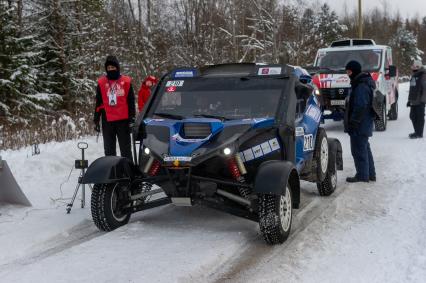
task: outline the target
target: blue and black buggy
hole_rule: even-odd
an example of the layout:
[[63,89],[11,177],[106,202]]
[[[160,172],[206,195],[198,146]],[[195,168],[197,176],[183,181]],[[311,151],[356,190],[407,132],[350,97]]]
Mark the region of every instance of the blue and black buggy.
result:
[[126,224],[132,213],[171,203],[180,206],[204,205],[259,222],[260,230],[267,243],[276,244],[284,242],[289,235],[292,221],[292,211],[300,205],[300,179],[316,183],[320,195],[325,196],[332,194],[337,184],[336,170],[343,170],[341,143],[336,139],[327,138],[325,130],[320,127],[321,111],[309,74],[303,69],[286,65],[226,64],[199,68],[182,68],[174,70],[163,76],[138,119],[134,132],[134,138],[140,141],[138,157],[134,162],[120,157],[102,157],[93,162],[82,180],[83,183],[94,183],[91,201],[92,216],[95,224],[100,230],[109,231]]

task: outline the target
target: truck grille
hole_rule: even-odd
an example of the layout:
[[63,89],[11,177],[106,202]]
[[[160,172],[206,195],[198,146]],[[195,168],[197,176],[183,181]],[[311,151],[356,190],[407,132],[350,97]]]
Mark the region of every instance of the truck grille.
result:
[[211,127],[209,123],[185,123],[183,127],[183,133],[182,133],[184,138],[197,139],[202,139],[208,137],[211,133]]
[[321,89],[321,95],[326,98],[331,99],[345,99],[346,97],[349,93],[350,88],[324,88],[326,89]]

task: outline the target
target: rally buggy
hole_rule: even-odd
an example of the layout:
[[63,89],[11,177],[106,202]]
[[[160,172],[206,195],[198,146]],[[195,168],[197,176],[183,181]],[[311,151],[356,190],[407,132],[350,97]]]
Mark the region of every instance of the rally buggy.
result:
[[133,136],[140,141],[139,154],[134,166],[130,160],[119,157],[102,157],[93,162],[82,179],[82,183],[94,183],[91,200],[92,218],[99,229],[109,231],[128,223],[131,213],[171,203],[180,206],[204,205],[259,222],[261,233],[268,244],[283,243],[289,235],[292,221],[292,210],[300,205],[300,179],[315,182],[320,195],[331,195],[335,189],[337,182],[336,170],[343,170],[341,143],[336,139],[327,138],[325,130],[319,127],[322,113],[309,74],[301,68],[283,65],[226,64],[200,68],[178,68],[163,76],[138,119]]

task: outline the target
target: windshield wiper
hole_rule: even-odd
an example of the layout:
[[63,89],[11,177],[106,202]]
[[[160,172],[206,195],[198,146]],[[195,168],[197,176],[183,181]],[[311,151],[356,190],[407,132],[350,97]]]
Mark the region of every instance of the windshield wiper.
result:
[[171,119],[180,120],[184,119],[185,117],[180,115],[167,113],[158,113],[156,112],[152,115],[156,115],[162,117]]
[[201,117],[208,118],[219,119],[223,121],[230,120],[232,119],[226,117],[217,115],[203,114],[193,114],[194,117]]

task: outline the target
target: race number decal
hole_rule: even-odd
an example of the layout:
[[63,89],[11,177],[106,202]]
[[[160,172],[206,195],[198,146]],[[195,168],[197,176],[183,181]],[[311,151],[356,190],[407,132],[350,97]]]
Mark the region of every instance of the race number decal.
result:
[[168,81],[166,84],[166,87],[179,87],[183,86],[184,82],[183,80],[176,80],[172,81]]
[[313,135],[311,134],[307,135],[304,135],[304,149],[302,150],[307,151],[312,151],[314,148],[314,142]]

